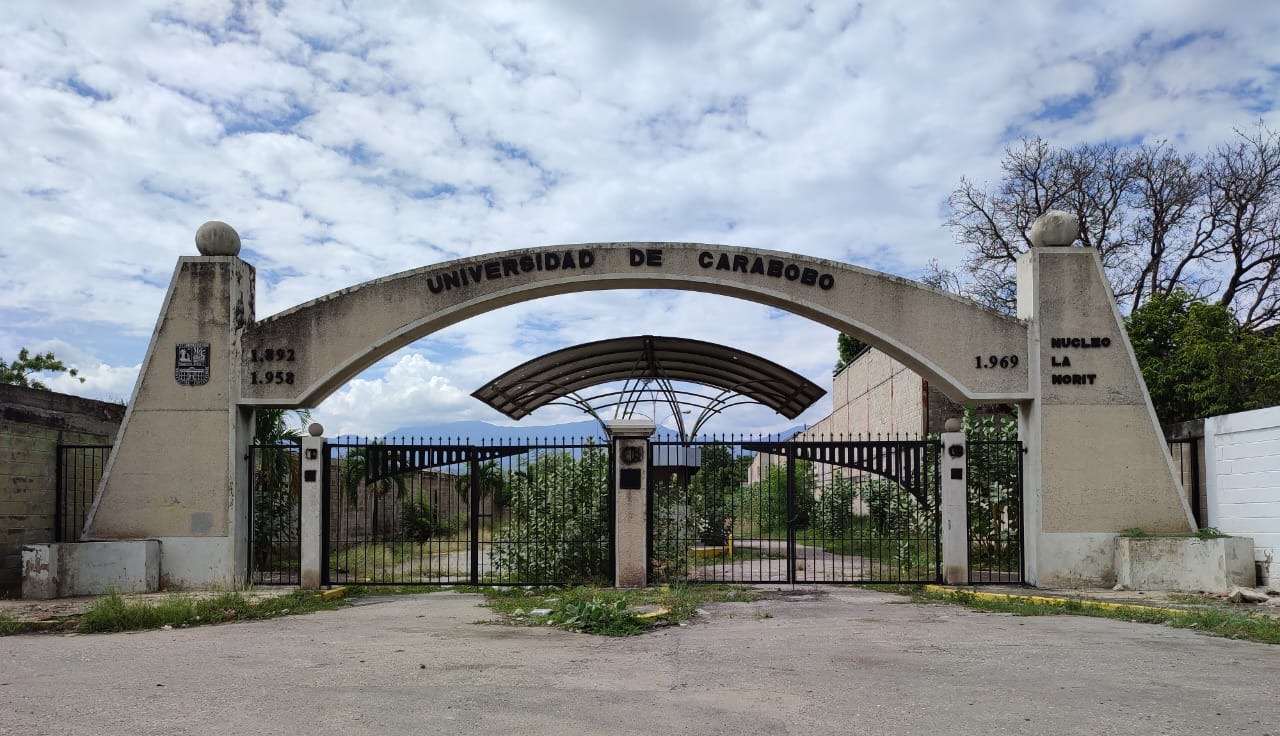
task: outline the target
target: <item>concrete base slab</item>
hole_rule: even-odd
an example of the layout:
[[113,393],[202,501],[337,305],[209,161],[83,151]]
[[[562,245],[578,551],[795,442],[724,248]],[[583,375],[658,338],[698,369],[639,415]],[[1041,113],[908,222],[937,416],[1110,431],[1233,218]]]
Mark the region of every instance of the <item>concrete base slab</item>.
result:
[[161,537],[161,562],[160,581],[163,587],[170,589],[233,589],[243,582],[234,569],[232,541],[229,537]]
[[1037,587],[1048,588],[1066,588],[1111,587],[1115,582],[1115,572],[1114,533],[1041,533],[1036,540],[1036,561],[1028,565],[1035,571],[1029,582]]
[[1235,586],[1253,587],[1256,583],[1252,539],[1245,537],[1226,537],[1214,539],[1200,539],[1192,537],[1116,537],[1115,560],[1118,584],[1134,590],[1158,590],[1220,592]]
[[113,591],[134,593],[158,591],[160,575],[160,543],[156,540],[115,541],[30,545],[23,549],[23,597],[36,599],[101,594]]

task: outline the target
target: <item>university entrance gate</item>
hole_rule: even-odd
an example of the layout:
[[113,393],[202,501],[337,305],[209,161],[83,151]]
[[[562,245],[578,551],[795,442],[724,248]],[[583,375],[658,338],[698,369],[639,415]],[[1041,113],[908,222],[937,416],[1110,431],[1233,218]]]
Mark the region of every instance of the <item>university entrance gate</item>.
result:
[[[250,555],[249,451],[254,409],[312,407],[383,356],[459,321],[511,304],[558,294],[608,289],[669,289],[698,291],[761,303],[816,321],[883,350],[960,403],[1009,403],[1018,407],[1019,437],[1025,445],[1023,533],[1027,582],[1040,585],[1098,583],[1113,579],[1117,534],[1135,526],[1150,532],[1190,532],[1194,522],[1162,440],[1139,370],[1095,249],[1069,246],[1077,235],[1067,216],[1051,213],[1031,234],[1035,246],[1017,262],[1017,316],[1002,315],[966,300],[904,279],[825,259],[761,249],[689,243],[598,243],[521,249],[430,265],[353,286],[260,320],[255,315],[255,271],[239,256],[239,236],[223,223],[207,223],[196,236],[201,256],[180,258],[117,440],[80,538],[98,545],[70,546],[65,553],[109,561],[115,571],[105,577],[157,585],[161,569],[169,584],[195,587],[242,584]],[[647,571],[633,566],[645,558],[647,507],[643,469],[618,458],[614,501],[616,562],[630,565],[626,584],[643,584]],[[320,539],[320,467],[314,480],[303,482],[300,526],[304,539]],[[944,578],[962,580],[968,567],[964,543],[950,546],[943,535]],[[943,488],[943,528],[964,525],[964,494],[949,497]],[[941,483],[964,482],[964,459],[942,452]],[[303,545],[304,568],[318,573],[303,583],[320,584],[319,553]],[[322,437],[303,441],[303,464],[308,447],[319,452]]]
[[[542,585],[612,581],[614,567],[609,447],[598,439],[525,441],[518,444],[339,439],[325,443],[317,454],[322,460],[321,479],[322,583],[338,585]],[[272,484],[274,455],[297,450],[285,448],[255,448],[254,511],[250,580],[257,584],[298,584],[300,580],[300,500],[280,483]],[[304,472],[300,465],[285,471],[285,477]]]
[[[848,441],[765,441],[712,439],[692,443],[653,441],[649,472],[650,582],[798,583],[931,583],[943,580],[941,456],[945,448],[939,439],[897,439]],[[967,513],[968,583],[1023,583],[1021,484],[1021,442],[968,442],[964,491]]]
[[[944,447],[938,439],[844,441],[713,439],[649,442],[647,564],[649,583],[917,583],[938,581],[943,577],[940,460]],[[613,458],[610,445],[592,439],[514,444],[410,443],[391,440],[336,440],[323,445],[323,584],[530,585],[615,582]],[[1022,583],[1020,442],[967,442],[966,478],[968,582]],[[299,508],[290,478],[299,473],[295,446],[254,448],[252,567],[249,580],[257,584],[296,584],[300,581]]]

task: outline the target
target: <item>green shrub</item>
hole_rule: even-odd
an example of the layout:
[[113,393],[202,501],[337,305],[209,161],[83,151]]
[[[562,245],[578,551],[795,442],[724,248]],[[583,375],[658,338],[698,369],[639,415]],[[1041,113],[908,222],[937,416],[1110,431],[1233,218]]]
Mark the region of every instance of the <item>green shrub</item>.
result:
[[859,494],[852,480],[839,475],[834,475],[817,503],[818,529],[825,535],[836,537],[844,536],[848,532],[855,528],[857,518],[853,508]]
[[608,490],[608,452],[593,447],[583,451],[580,459],[567,452],[543,455],[512,474],[509,480],[510,498],[510,519],[495,535],[490,556],[494,567],[505,579],[525,583],[558,583],[587,582],[611,577]]
[[651,498],[652,542],[650,565],[653,579],[657,581],[682,581],[688,570],[690,560],[689,540],[693,538],[697,530],[697,520],[691,508],[689,486],[674,476],[657,481]]
[[418,542],[425,542],[435,537],[444,535],[448,530],[449,525],[440,520],[437,508],[423,499],[419,498],[406,501],[401,509],[401,521],[404,535],[406,539]]
[[635,613],[628,608],[628,602],[623,596],[609,601],[598,595],[587,600],[581,601],[567,601],[559,603],[551,614],[551,622],[558,626],[573,631],[614,636],[623,636],[637,634],[647,630],[651,627]]
[[[742,505],[744,512],[755,525],[758,533],[782,533],[788,530],[787,503],[788,476],[786,464],[769,465],[762,480],[746,487]],[[794,529],[804,529],[810,525],[814,511],[816,479],[813,463],[797,459],[794,470],[795,485],[794,496]]]

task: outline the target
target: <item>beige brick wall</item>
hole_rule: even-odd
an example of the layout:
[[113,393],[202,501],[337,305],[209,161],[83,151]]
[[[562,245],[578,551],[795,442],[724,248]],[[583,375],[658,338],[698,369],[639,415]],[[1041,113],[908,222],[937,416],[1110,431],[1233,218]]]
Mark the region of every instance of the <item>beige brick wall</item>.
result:
[[926,432],[925,421],[924,380],[897,361],[880,351],[870,350],[833,378],[833,412],[801,435],[797,439],[816,440],[822,438],[872,438],[888,435],[916,435]]

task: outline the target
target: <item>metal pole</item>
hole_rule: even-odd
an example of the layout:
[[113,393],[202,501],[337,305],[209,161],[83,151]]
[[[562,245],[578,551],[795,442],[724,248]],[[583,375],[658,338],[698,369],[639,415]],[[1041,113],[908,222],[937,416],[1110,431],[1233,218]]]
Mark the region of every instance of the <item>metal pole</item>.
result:
[[480,483],[480,464],[474,447],[468,447],[466,451],[469,457],[470,489],[470,579],[471,585],[477,585],[479,581],[479,543]]
[[59,543],[64,541],[64,502],[63,497],[65,480],[63,470],[63,459],[64,451],[62,431],[58,431],[57,435],[55,453],[55,526],[54,541]]
[[796,561],[795,506],[795,447],[789,444],[787,448],[787,469],[786,473],[787,481],[786,509],[787,521],[787,556],[788,560],[787,583],[794,585],[796,581],[795,569]]

